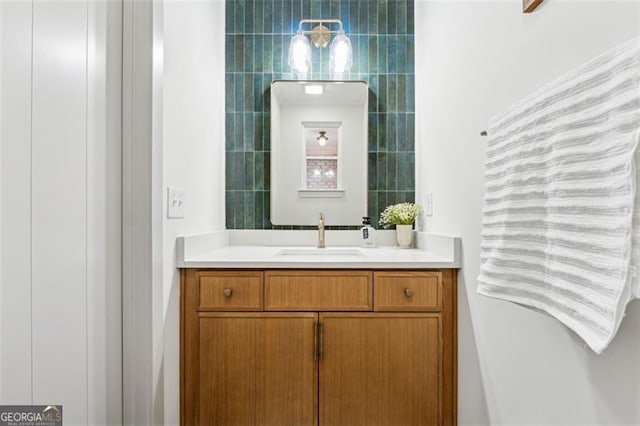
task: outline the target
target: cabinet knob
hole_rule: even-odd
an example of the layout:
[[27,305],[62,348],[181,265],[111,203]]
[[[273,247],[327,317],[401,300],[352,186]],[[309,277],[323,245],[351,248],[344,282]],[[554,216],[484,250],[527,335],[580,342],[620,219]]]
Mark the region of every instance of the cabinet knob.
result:
[[223,292],[224,296],[226,297],[230,297],[232,294],[232,289],[228,288],[225,288]]
[[404,291],[405,296],[407,297],[411,297],[413,295],[413,291],[409,288],[405,288]]

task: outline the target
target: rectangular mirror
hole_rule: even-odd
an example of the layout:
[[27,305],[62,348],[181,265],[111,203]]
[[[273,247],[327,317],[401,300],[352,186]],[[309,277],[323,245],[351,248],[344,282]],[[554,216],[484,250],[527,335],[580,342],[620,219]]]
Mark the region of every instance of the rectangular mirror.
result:
[[367,215],[367,141],[368,87],[365,81],[293,81],[277,80],[271,84],[271,222],[275,225],[317,225],[318,212],[324,212],[326,225],[359,225],[362,217]]

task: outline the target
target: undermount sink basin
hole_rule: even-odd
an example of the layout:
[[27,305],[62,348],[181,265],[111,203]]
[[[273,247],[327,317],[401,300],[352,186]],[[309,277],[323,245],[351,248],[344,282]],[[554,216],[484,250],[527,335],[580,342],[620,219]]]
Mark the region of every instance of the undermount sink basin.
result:
[[277,253],[278,256],[362,256],[363,254],[361,250],[357,248],[326,248],[304,247],[299,248],[287,248],[282,250]]

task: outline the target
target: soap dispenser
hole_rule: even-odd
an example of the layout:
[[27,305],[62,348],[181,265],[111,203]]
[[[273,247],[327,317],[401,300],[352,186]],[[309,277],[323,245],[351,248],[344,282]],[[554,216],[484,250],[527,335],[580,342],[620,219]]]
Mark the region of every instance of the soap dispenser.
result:
[[371,226],[371,221],[370,217],[364,217],[362,222],[363,226],[360,231],[361,247],[375,247],[375,234],[376,230]]

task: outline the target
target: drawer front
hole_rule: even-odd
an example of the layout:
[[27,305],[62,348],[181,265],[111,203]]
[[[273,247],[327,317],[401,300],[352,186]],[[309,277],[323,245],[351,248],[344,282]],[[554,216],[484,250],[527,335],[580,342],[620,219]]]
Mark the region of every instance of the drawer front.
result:
[[417,311],[442,310],[442,274],[438,272],[375,272],[374,277],[374,311]]
[[372,273],[365,271],[326,271],[317,270],[313,271],[265,271],[265,309],[269,311],[372,311]]
[[263,309],[263,273],[247,271],[245,272],[213,272],[202,273],[199,280],[199,310],[224,311],[259,311]]

